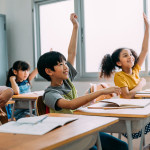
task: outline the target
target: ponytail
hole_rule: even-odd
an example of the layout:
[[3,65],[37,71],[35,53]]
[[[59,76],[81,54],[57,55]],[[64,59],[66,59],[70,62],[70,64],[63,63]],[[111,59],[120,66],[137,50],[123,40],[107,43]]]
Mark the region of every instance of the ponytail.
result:
[[9,85],[10,83],[10,78],[11,76],[15,76],[15,74],[13,72],[13,68],[10,68],[8,72],[6,83],[6,86],[11,86]]
[[100,77],[101,78],[103,77],[106,78],[112,77],[110,76],[114,73],[112,72],[115,71],[116,67],[121,68],[121,66],[119,66],[118,67],[117,62],[121,61],[119,59],[120,54],[123,49],[129,49],[134,57],[135,58],[135,62],[133,67],[135,66],[138,60],[138,57],[135,51],[131,49],[127,48],[118,48],[120,49],[116,49],[112,54],[113,55],[107,54],[106,54],[102,60],[100,68],[101,68]]
[[31,69],[30,68],[30,66],[27,62],[23,61],[19,61],[21,60],[14,62],[13,67],[9,69],[6,82],[6,86],[11,86],[9,85],[10,83],[10,77],[12,76],[16,76],[13,72],[13,70],[19,71],[20,70],[24,70],[22,71],[27,70]]
[[111,76],[113,72],[114,69],[115,71],[115,64],[114,64],[110,54],[106,54],[102,60],[100,68],[101,68],[100,74],[100,78],[105,77],[103,78],[107,78],[111,77]]

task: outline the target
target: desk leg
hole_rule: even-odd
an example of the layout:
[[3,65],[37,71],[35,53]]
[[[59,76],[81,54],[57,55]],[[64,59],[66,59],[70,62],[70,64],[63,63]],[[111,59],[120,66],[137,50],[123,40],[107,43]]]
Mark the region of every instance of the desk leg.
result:
[[14,103],[12,108],[11,121],[13,121],[14,117],[15,105],[15,103]]
[[129,150],[133,150],[132,139],[131,125],[131,120],[127,120],[125,121],[126,125],[127,132],[128,140],[128,144]]
[[29,108],[30,116],[33,116],[32,111],[32,103],[33,102],[29,101]]
[[143,128],[142,129],[141,139],[140,144],[140,150],[142,150],[143,144],[145,145],[146,144],[142,142],[144,142],[144,130],[145,132],[144,120],[142,123]]
[[102,145],[101,144],[99,132],[97,134],[97,141],[96,142],[97,150],[102,150]]

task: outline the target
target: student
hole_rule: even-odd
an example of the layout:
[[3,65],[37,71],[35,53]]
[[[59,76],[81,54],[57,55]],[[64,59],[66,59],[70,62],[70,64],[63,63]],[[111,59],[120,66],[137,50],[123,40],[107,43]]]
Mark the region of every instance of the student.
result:
[[14,92],[12,89],[4,86],[0,86],[0,124],[2,124],[8,122],[8,119],[6,114],[3,108],[5,108],[5,106],[8,101],[8,99],[9,101],[12,96],[13,96]]
[[[107,94],[114,93],[120,94],[120,88],[118,87],[112,87],[89,94],[84,96],[78,97],[77,98],[77,93],[75,88],[72,82],[77,73],[75,69],[73,67],[76,54],[77,43],[78,29],[78,23],[76,19],[77,17],[74,13],[70,15],[70,19],[73,25],[73,29],[71,38],[70,43],[68,49],[68,58],[67,62],[66,59],[63,54],[60,53],[55,51],[48,52],[44,54],[39,58],[37,66],[39,74],[44,78],[49,81],[51,81],[51,85],[45,90],[45,92],[43,96],[44,103],[50,108],[50,112],[55,113],[73,113],[73,110],[84,105],[99,96],[103,94]],[[100,133],[100,137],[103,141],[101,146],[105,149],[112,150],[127,150],[128,148],[127,144],[124,142],[110,135],[104,133]]]
[[[101,66],[101,70],[100,77],[110,77],[114,72],[116,68],[117,67],[121,69],[123,70],[115,73],[114,80],[115,85],[120,87],[121,89],[121,98],[128,98],[126,99],[136,98],[134,97],[136,93],[136,92],[142,90],[142,88],[146,85],[146,81],[144,78],[140,78],[139,76],[139,72],[144,61],[148,52],[149,31],[149,24],[147,18],[145,14],[143,14],[144,21],[145,25],[145,32],[142,47],[141,54],[140,52],[139,58],[137,55],[135,51],[131,49],[127,48],[122,48],[115,50],[110,56],[109,54],[105,55],[102,61]],[[133,134],[133,138],[137,138],[141,136],[141,132]],[[150,124],[148,124],[145,129],[146,129],[145,132],[146,133],[150,131]]]
[[[30,70],[30,66],[27,62],[23,61],[16,61],[13,65],[13,67],[9,69],[8,75],[7,77],[6,86],[10,87],[14,90],[14,94],[16,95],[30,92],[32,91],[30,89],[31,87],[30,83],[33,78],[34,80],[34,78],[37,74],[38,73],[37,68],[30,74],[29,72]],[[14,114],[14,115],[17,121],[20,118],[24,117],[29,114],[29,110],[27,109],[17,109]],[[11,111],[10,104],[6,109],[8,114],[8,118],[12,117],[11,116]]]

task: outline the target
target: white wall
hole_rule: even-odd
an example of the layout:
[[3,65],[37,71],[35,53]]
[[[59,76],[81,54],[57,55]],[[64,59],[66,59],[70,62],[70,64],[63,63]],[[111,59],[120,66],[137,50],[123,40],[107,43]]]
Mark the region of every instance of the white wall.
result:
[[[34,61],[33,38],[33,34],[32,15],[32,0],[0,0],[0,13],[5,14],[6,14],[7,32],[8,53],[9,61],[9,67],[11,67],[14,61],[19,60],[24,60],[30,63],[31,67],[31,72],[34,68]],[[91,82],[76,82],[74,83],[78,91],[78,96],[82,95],[89,86]],[[32,91],[45,89],[50,83],[46,82],[38,81],[33,81],[32,84]],[[146,88],[150,88],[149,83],[148,83]],[[109,81],[112,86],[114,82]]]
[[6,14],[6,0],[0,0],[0,14]]

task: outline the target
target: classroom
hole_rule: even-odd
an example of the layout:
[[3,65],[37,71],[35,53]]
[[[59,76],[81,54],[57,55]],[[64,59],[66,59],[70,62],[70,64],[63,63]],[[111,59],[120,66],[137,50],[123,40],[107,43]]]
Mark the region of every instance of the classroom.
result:
[[[11,68],[14,62],[19,60],[28,62],[30,65],[30,70],[31,72],[36,68],[39,57],[45,53],[51,51],[58,51],[63,54],[67,59],[67,52],[72,31],[72,24],[70,21],[70,14],[75,12],[79,25],[78,29],[77,50],[76,58],[74,66],[78,73],[73,83],[77,90],[78,96],[83,96],[92,84],[104,83],[114,87],[114,76],[112,76],[108,79],[104,78],[99,78],[100,66],[102,60],[105,54],[112,54],[113,51],[121,47],[130,48],[136,51],[139,56],[142,48],[142,43],[145,29],[145,25],[143,19],[143,11],[150,23],[150,0],[80,0],[7,0],[0,0],[0,40],[2,40],[2,44],[0,44],[0,66],[1,70],[0,75],[0,86],[6,85],[7,75],[9,68]],[[150,56],[148,52],[142,66],[139,74],[146,84],[141,90],[150,89]],[[38,74],[31,82],[31,92],[44,90],[51,84],[48,82]],[[140,138],[133,140],[133,150],[138,150],[140,146]],[[146,145],[150,143],[150,132],[145,137]],[[128,139],[121,135],[121,140],[128,143]],[[114,136],[118,138],[118,133],[113,133]],[[146,114],[148,118],[150,115]]]

